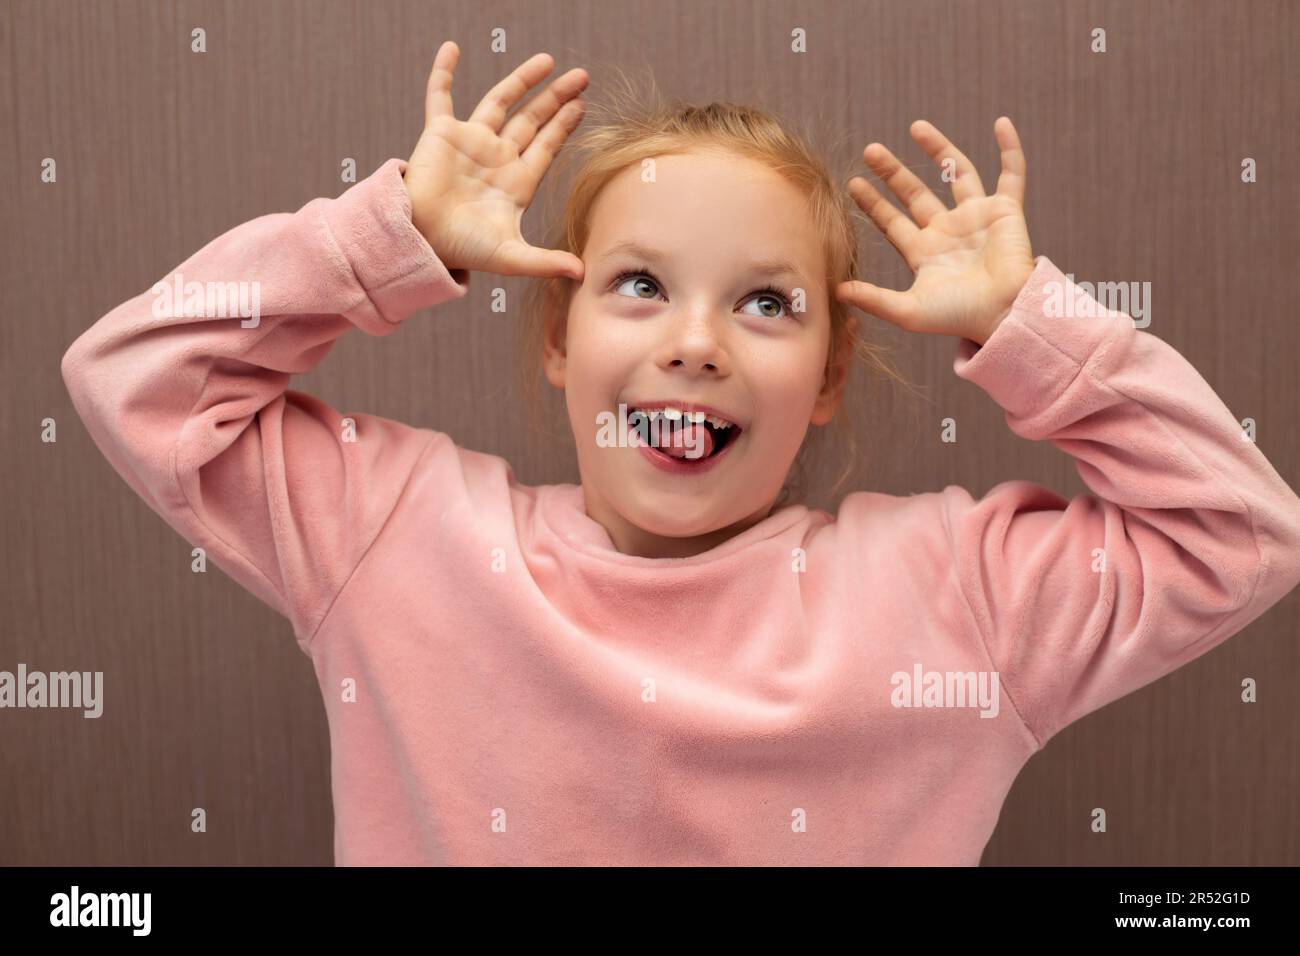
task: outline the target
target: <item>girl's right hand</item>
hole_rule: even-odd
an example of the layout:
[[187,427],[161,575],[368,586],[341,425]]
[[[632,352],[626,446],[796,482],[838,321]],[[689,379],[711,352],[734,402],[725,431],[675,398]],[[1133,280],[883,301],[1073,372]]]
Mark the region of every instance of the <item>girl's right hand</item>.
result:
[[448,270],[476,270],[508,276],[570,276],[581,282],[584,262],[575,254],[533,247],[522,238],[521,219],[559,148],[580,121],[586,106],[577,96],[587,86],[588,76],[580,67],[566,72],[506,122],[506,112],[553,69],[553,58],[547,53],[535,54],[489,91],[466,122],[455,119],[450,88],[460,51],[453,41],[445,41],[437,52],[427,87],[425,128],[408,162],[403,179],[412,204],[412,221]]

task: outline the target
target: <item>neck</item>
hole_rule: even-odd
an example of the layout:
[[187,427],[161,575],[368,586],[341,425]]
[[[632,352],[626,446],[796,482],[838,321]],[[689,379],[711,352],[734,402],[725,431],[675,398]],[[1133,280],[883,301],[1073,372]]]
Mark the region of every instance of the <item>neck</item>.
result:
[[657,535],[647,531],[628,521],[583,483],[584,504],[587,515],[605,528],[615,549],[621,553],[646,558],[676,558],[689,557],[711,550],[770,515],[772,510],[771,503],[753,514],[732,524],[698,535],[677,537]]

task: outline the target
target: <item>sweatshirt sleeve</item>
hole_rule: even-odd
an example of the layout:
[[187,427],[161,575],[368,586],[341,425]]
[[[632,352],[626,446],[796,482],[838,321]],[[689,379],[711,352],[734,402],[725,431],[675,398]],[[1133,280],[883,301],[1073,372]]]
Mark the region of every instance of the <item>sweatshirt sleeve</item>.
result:
[[1011,311],[981,348],[968,339],[959,341],[953,371],[984,389],[1003,409],[1011,431],[1026,439],[1049,440],[1074,458],[1081,478],[1092,491],[1067,500],[1026,480],[1003,482],[978,501],[956,485],[944,489],[943,500],[958,581],[1003,688],[1040,747],[1068,724],[1203,655],[1256,619],[1300,582],[1300,501],[1204,379],[1176,350],[1119,312],[1107,311],[1042,255]]
[[317,198],[296,211],[257,217],[214,239],[149,290],[111,310],[75,341],[62,359],[62,373],[76,409],[102,453],[136,493],[177,531],[232,577],[291,621],[304,654],[333,600],[382,528],[422,455],[454,448],[444,435],[364,414],[344,416],[318,399],[285,388],[292,375],[307,372],[322,360],[339,337],[356,326],[369,335],[386,336],[416,310],[466,295],[469,274],[448,271],[412,224],[402,160],[393,159],[335,199]]

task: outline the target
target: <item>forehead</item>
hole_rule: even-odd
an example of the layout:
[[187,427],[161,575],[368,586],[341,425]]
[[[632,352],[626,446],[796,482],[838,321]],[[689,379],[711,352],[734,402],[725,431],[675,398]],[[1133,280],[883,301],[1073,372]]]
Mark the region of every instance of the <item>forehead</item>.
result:
[[621,171],[604,188],[594,204],[584,258],[597,258],[613,247],[633,242],[662,249],[682,264],[708,262],[715,267],[728,261],[747,262],[757,257],[787,259],[810,279],[821,274],[821,242],[804,196],[782,176],[755,160],[719,150],[662,155]]

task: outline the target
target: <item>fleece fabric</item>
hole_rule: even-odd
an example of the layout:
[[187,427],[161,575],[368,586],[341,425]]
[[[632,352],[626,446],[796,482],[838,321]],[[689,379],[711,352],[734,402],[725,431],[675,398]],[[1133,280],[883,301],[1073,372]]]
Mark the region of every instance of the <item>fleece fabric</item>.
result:
[[1300,582],[1300,502],[1199,373],[1166,342],[1097,304],[1042,255],[1009,314],[984,345],[958,340],[952,369],[999,404],[1013,433],[1071,454],[1090,493],[1068,499],[1026,480],[1001,482],[978,499],[960,486],[902,497],[864,491],[847,494],[835,513],[788,505],[712,550],[680,560],[619,554],[604,528],[585,514],[580,485],[522,485],[502,458],[462,447],[445,433],[333,407],[288,387],[351,329],[385,337],[416,312],[467,296],[469,275],[449,272],[413,226],[399,159],[342,193],[237,226],[185,260],[164,283],[258,283],[260,317],[217,317],[153,288],[110,311],[71,345],[61,367],[76,408],[103,454],[136,493],[191,544],[287,619],[317,675],[329,718],[337,864],[554,865],[977,864],[1020,767],[1063,727],[1208,652],[1254,620]]

